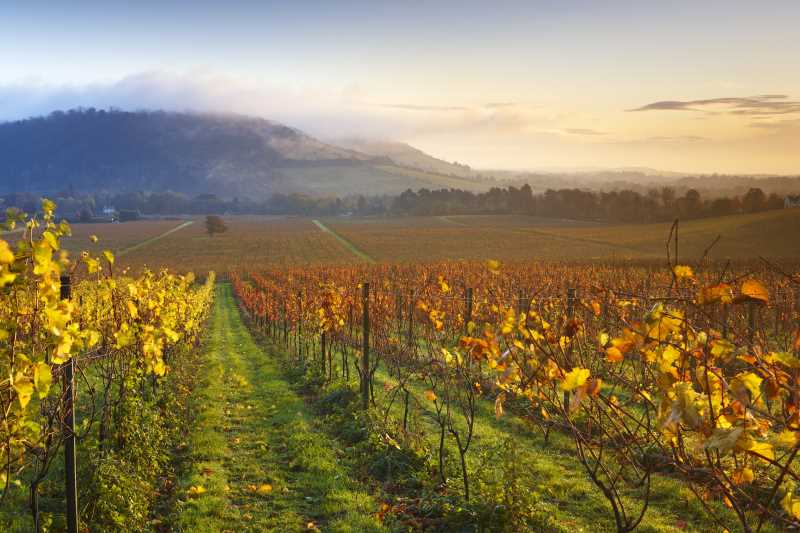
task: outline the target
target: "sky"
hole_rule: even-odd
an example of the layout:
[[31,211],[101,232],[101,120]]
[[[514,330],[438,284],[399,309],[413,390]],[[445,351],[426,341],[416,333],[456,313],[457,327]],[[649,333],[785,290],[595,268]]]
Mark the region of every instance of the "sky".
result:
[[237,112],[277,120],[327,140],[352,136],[407,142],[438,157],[482,168],[526,169],[647,167],[678,172],[800,174],[800,2],[795,0],[753,1],[613,1],[457,1],[204,1],[89,1],[53,2],[0,0],[0,120],[14,120],[74,107]]

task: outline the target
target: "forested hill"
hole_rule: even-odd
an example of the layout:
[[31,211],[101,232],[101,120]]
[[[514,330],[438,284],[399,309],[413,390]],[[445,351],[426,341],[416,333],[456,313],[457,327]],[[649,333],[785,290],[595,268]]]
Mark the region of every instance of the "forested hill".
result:
[[409,171],[396,165],[390,158],[364,154],[325,143],[296,129],[264,119],[233,115],[180,113],[157,111],[130,112],[97,110],[91,108],[52,113],[47,116],[0,124],[0,193],[17,192],[45,193],[70,189],[83,192],[176,191],[191,194],[213,193],[226,197],[266,197],[277,192],[391,194],[418,187],[466,186],[455,178]]

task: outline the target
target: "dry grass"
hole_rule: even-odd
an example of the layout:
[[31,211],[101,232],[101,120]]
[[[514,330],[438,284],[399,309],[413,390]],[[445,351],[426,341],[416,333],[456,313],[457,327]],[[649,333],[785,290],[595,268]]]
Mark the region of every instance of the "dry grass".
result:
[[[505,261],[525,260],[574,261],[609,259],[640,259],[663,260],[670,224],[624,225],[606,225],[520,216],[495,216],[406,217],[402,218],[328,218],[322,220],[326,226],[364,253],[380,262],[408,262],[462,259],[471,260],[499,259]],[[139,247],[119,258],[120,264],[137,268],[147,265],[155,269],[163,267],[200,273],[210,270],[224,272],[240,268],[249,269],[260,266],[339,264],[363,261],[332,235],[324,233],[307,218],[250,217],[225,217],[229,233],[208,237],[201,218],[190,226]],[[682,261],[697,259],[718,234],[721,238],[709,255],[712,259],[746,259],[760,256],[789,259],[800,257],[800,225],[800,210],[782,210],[754,214],[681,222],[679,247]],[[65,243],[69,249],[89,249],[95,252],[108,248],[118,251],[152,239],[177,226],[182,221],[141,221],[122,224],[90,224],[73,226],[74,236]],[[88,239],[89,234],[97,234],[101,241],[95,246]]]
[[[367,254],[380,261],[401,261],[497,258],[507,260],[541,259],[546,260],[564,260],[612,258],[623,259],[660,259],[665,257],[665,244],[671,224],[611,225],[520,216],[484,216],[413,217],[388,219],[327,219],[326,224]],[[777,210],[761,213],[685,221],[680,223],[679,244],[680,257],[687,260],[700,258],[717,236],[722,237],[708,254],[711,259],[746,259],[761,256],[776,258],[800,258],[800,240],[792,236],[800,235],[800,210]]]
[[194,224],[145,246],[132,251],[120,259],[120,264],[136,268],[147,266],[154,270],[164,267],[181,272],[192,271],[199,273],[213,270],[221,273],[237,269],[248,269],[260,265],[299,265],[351,263],[358,260],[333,237],[324,233],[312,223],[310,219],[300,218],[254,217],[223,217],[228,228],[227,233],[209,236],[201,220]]

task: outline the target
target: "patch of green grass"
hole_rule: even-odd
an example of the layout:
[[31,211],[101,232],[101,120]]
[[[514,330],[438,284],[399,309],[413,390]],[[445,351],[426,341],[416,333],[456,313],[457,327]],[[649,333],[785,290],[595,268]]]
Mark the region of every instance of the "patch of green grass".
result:
[[[307,529],[310,522],[324,531],[379,531],[381,527],[375,516],[378,507],[374,499],[352,481],[338,458],[343,452],[333,441],[314,429],[312,416],[301,398],[291,390],[273,359],[257,346],[242,320],[228,284],[220,284],[218,290],[205,346],[207,361],[199,394],[196,399],[198,415],[189,443],[190,468],[182,478],[180,490],[186,495],[181,502],[176,527],[180,531],[299,531]],[[205,489],[202,494],[190,498],[189,492],[193,486]]]
[[[545,442],[544,435],[523,419],[508,413],[499,419],[495,418],[493,402],[485,399],[478,402],[473,444],[467,456],[472,482],[480,490],[481,479],[501,478],[503,465],[497,458],[499,450],[513,441],[514,460],[529,490],[535,493],[539,511],[547,510],[552,520],[546,529],[557,531],[605,531],[612,532],[616,530],[610,505],[589,478],[575,456],[574,444],[569,436],[554,430]],[[655,474],[652,479],[650,505],[637,531],[712,531],[720,529],[703,509],[702,505],[681,481],[667,476]],[[434,404],[425,398],[425,385],[419,382],[411,382],[408,387],[414,396],[414,414],[431,450],[438,446],[438,428],[433,419]],[[457,464],[458,452],[453,438],[448,438],[446,446],[449,459],[448,472],[448,489],[455,492],[462,491]],[[387,405],[385,384],[392,386],[396,381],[383,369],[378,369],[374,388],[377,406]],[[717,513],[726,517],[729,530],[736,531],[738,525],[733,514],[726,511],[720,502],[707,502]],[[640,508],[634,496],[625,498],[628,512],[637,512]],[[402,419],[402,405],[396,401],[389,414],[396,420]],[[464,430],[466,426],[457,419],[457,426]],[[775,531],[769,525],[763,531]],[[480,498],[480,492],[474,496]]]

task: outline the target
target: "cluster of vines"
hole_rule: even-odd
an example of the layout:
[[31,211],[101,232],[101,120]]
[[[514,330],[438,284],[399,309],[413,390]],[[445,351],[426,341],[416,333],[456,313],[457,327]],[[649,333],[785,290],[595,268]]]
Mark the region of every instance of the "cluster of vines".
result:
[[[471,495],[465,458],[473,441],[477,401],[494,399],[496,416],[503,416],[504,406],[526,404],[526,416],[546,434],[559,430],[573,438],[576,459],[609,502],[618,531],[630,531],[640,523],[648,508],[652,475],[669,475],[681,478],[722,528],[728,521],[707,502],[721,500],[746,531],[759,531],[766,522],[789,528],[800,526],[800,496],[794,487],[800,478],[795,459],[800,448],[800,319],[798,305],[798,277],[765,263],[746,265],[637,265],[501,264],[493,260],[485,264],[452,262],[424,265],[383,265],[258,271],[230,275],[240,302],[257,323],[303,364],[316,366],[327,381],[356,374],[374,409],[388,413],[390,405],[375,405],[371,377],[380,365],[394,378],[385,403],[404,402],[401,432],[408,428],[408,401],[432,401],[439,432],[439,474],[445,482],[442,454],[445,439],[453,439],[459,452],[465,499]],[[413,398],[411,382],[426,383],[423,398]]]
[[[213,296],[213,274],[200,286],[190,276],[146,272],[140,276],[114,275],[114,255],[109,251],[96,258],[85,252],[74,262],[61,247],[61,239],[71,234],[68,224],[54,222],[54,203],[43,200],[41,217],[27,218],[23,213],[9,212],[4,228],[10,230],[20,223],[25,231],[13,245],[0,239],[0,411],[0,504],[6,501],[13,489],[28,485],[35,529],[41,528],[38,504],[40,485],[60,460],[64,441],[76,438],[92,448],[92,466],[98,467],[106,456],[120,465],[120,454],[136,449],[130,425],[131,413],[155,406],[158,400],[158,380],[170,374],[171,358],[194,345]],[[122,525],[126,519],[121,509],[113,510],[105,526]],[[92,515],[104,503],[90,500],[81,505],[81,512]],[[67,386],[67,376],[74,380],[81,399],[73,406],[73,397]],[[66,417],[78,419],[73,431],[65,421]],[[83,492],[96,493],[100,487],[81,487]],[[106,483],[97,474],[93,481]],[[72,292],[64,291],[71,280]]]

